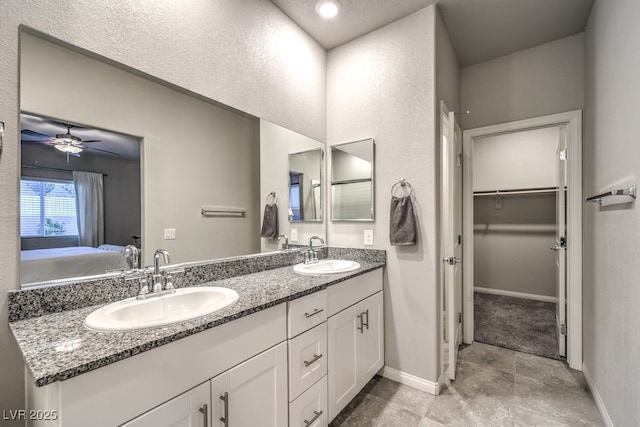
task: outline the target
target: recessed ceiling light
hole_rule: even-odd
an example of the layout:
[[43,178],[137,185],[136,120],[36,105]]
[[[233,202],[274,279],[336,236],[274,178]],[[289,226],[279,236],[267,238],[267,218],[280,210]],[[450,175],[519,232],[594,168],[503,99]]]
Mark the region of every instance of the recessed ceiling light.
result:
[[316,12],[322,17],[328,19],[334,18],[339,12],[341,6],[339,0],[320,0],[316,5]]

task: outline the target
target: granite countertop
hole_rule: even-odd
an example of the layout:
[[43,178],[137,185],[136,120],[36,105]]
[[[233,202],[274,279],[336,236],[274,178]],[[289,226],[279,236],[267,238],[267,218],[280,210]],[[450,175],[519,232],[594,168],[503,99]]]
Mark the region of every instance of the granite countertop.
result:
[[304,276],[293,272],[293,267],[289,266],[200,284],[196,286],[217,286],[231,288],[238,292],[240,298],[235,303],[212,314],[188,321],[162,327],[142,330],[105,332],[89,330],[83,323],[86,316],[104,304],[81,308],[17,321],[9,324],[37,387],[67,379],[152,349],[253,313],[300,297],[384,266],[384,262],[370,262],[358,260],[362,267],[352,272],[322,276]]

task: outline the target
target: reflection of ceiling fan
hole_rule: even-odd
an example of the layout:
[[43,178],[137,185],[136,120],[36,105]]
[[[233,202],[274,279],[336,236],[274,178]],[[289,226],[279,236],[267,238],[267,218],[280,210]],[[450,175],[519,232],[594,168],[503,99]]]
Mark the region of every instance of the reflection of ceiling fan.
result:
[[68,155],[70,154],[79,157],[79,153],[86,149],[89,150],[98,151],[114,155],[120,155],[119,153],[83,145],[89,143],[102,142],[99,140],[91,140],[83,141],[81,138],[71,134],[71,129],[75,126],[67,124],[62,124],[67,128],[67,132],[63,134],[58,134],[54,137],[49,136],[41,133],[26,129],[21,130],[22,140],[23,143],[46,143],[52,145],[58,150]]

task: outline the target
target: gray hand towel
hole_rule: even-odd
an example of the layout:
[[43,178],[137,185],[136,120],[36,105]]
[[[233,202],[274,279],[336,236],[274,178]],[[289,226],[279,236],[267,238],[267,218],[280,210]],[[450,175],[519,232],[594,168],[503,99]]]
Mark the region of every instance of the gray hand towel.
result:
[[391,245],[415,245],[417,236],[416,223],[411,198],[410,196],[400,197],[393,196],[391,201],[390,216],[390,241]]
[[265,204],[264,214],[261,232],[261,237],[267,237],[265,238],[275,239],[278,235],[278,219],[277,206],[274,202],[273,204]]

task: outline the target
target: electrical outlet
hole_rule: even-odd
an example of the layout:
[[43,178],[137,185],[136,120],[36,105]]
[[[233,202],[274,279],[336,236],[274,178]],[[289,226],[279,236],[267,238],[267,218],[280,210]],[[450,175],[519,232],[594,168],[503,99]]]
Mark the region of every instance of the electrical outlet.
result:
[[164,229],[164,239],[167,240],[171,240],[176,239],[176,230],[174,229]]
[[373,230],[369,229],[365,230],[364,231],[364,245],[371,246],[375,243],[374,242]]
[[291,233],[290,240],[293,242],[297,242],[298,238],[297,229],[293,228],[291,229]]

